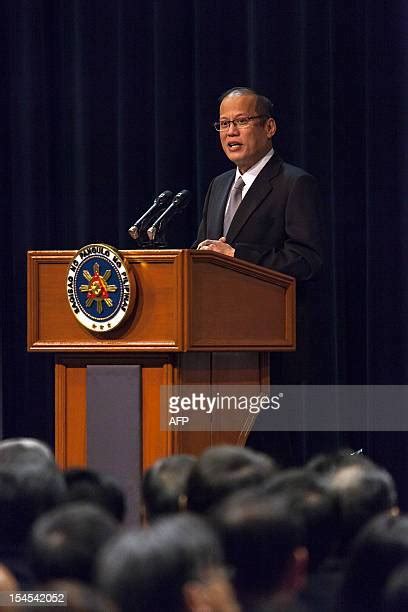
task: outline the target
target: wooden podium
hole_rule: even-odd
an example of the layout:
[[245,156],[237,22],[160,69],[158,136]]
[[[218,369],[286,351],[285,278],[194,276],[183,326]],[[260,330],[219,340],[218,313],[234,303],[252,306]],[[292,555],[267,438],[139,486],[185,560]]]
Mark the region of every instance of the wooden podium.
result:
[[144,470],[159,457],[182,452],[198,454],[204,447],[224,442],[244,445],[249,431],[233,432],[210,431],[185,433],[160,430],[160,384],[269,384],[269,352],[295,350],[295,281],[290,277],[242,261],[206,251],[178,250],[157,251],[120,251],[133,271],[137,286],[136,306],[124,325],[108,335],[94,334],[79,324],[71,312],[66,295],[66,278],[69,264],[74,256],[74,251],[33,251],[28,253],[28,350],[34,352],[55,352],[55,450],[57,460],[61,467],[87,465],[87,367],[94,365],[141,365],[141,464]]

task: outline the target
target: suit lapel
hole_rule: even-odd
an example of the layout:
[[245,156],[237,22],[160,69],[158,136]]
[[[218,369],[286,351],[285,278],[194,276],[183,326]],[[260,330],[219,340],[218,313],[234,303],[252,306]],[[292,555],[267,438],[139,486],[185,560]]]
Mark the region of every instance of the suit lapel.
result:
[[[256,178],[249,190],[242,201],[232,222],[226,237],[229,244],[233,242],[241,229],[251,215],[266,198],[273,188],[273,183],[274,179],[279,173],[281,169],[282,161],[280,157],[275,153],[271,159],[264,167]],[[223,211],[226,209],[224,205]]]

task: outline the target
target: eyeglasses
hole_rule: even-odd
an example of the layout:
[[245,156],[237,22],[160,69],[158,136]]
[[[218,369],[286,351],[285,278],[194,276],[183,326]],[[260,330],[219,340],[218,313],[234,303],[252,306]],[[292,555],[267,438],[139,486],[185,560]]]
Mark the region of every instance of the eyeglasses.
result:
[[225,119],[218,121],[214,122],[214,128],[219,132],[228,130],[231,124],[238,128],[245,128],[249,126],[251,121],[255,119],[267,117],[267,115],[259,115],[255,116],[241,117],[233,120],[229,120]]

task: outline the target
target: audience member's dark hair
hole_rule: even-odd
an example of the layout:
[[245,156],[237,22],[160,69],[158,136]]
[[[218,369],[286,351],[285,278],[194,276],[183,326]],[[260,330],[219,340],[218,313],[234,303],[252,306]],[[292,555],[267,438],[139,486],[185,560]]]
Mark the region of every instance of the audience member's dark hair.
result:
[[358,535],[352,547],[349,561],[347,565],[343,587],[340,596],[340,609],[345,612],[381,612],[383,591],[387,580],[395,568],[400,564],[408,562],[408,516],[392,516],[387,513],[373,519]]
[[333,553],[337,542],[340,519],[337,498],[321,478],[315,474],[299,468],[286,470],[279,473],[266,483],[265,492],[271,494],[285,494],[291,507],[301,514],[304,520],[306,537],[306,543],[309,553],[309,570],[314,572],[328,556]]
[[309,460],[306,465],[305,468],[322,476],[329,476],[336,472],[339,468],[352,465],[359,465],[374,466],[375,464],[365,455],[348,448],[343,448],[331,453],[320,454],[316,455]]
[[14,575],[22,588],[31,588],[33,579],[31,571],[26,556],[26,546],[29,533],[33,523],[41,514],[53,508],[64,500],[66,490],[63,478],[55,463],[53,455],[48,446],[37,440],[29,438],[15,438],[2,440],[0,446],[0,560]]
[[396,506],[397,502],[397,496],[395,486],[391,475],[384,469],[372,464],[358,463],[341,467],[329,478],[329,485],[338,498],[341,517],[341,540],[342,544],[340,552],[344,553],[360,529],[373,517]]
[[384,599],[384,612],[400,612],[408,610],[408,560],[403,565],[399,566],[390,576],[385,587],[383,601]]
[[49,446],[42,441],[32,438],[18,437],[20,438],[7,438],[0,441],[0,466],[2,469],[11,467],[16,468],[23,465],[31,465],[35,464],[48,465],[55,465],[55,461],[54,456]]
[[277,468],[273,460],[267,456],[251,449],[225,445],[209,448],[201,455],[192,470],[187,485],[187,501],[189,510],[199,513],[205,513],[213,506],[229,495],[244,488],[254,486],[262,483],[276,472]]
[[73,578],[87,582],[91,581],[94,560],[98,551],[116,531],[117,523],[112,516],[97,506],[83,502],[78,502],[62,505],[39,518],[34,525],[31,536],[31,554],[33,571],[38,581],[45,582],[53,579],[66,578]]
[[211,519],[222,543],[227,565],[232,568],[234,585],[241,603],[246,606],[261,599],[269,597],[279,591],[293,561],[295,551],[305,544],[303,520],[299,512],[291,508],[287,495],[264,495],[259,488],[238,493],[228,498],[212,512]]
[[181,612],[185,609],[183,601],[183,587],[189,582],[203,579],[207,570],[222,566],[223,561],[221,548],[214,532],[202,519],[188,513],[180,513],[155,521],[150,527],[143,530],[125,532],[113,539],[102,551],[99,559],[97,575],[99,585],[120,607],[121,612],[152,612],[168,610],[174,612]]
[[0,466],[0,546],[16,546],[24,544],[35,519],[45,512],[55,507],[65,499],[66,490],[62,475],[54,465],[37,463],[33,465],[14,465],[5,469]]
[[121,523],[124,518],[126,510],[126,502],[124,493],[113,478],[90,469],[80,468],[71,468],[65,470],[63,474],[67,487],[67,501],[88,501],[98,505],[111,514]]
[[186,488],[188,479],[197,459],[191,455],[173,455],[175,456],[166,457],[155,462],[144,474],[142,491],[146,514],[147,519],[150,521],[159,517],[179,511],[186,502]]

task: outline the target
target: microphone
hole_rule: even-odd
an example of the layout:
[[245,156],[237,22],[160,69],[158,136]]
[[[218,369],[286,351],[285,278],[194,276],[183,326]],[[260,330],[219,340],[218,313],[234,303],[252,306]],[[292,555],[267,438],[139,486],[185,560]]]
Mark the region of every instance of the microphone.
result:
[[139,238],[142,230],[150,220],[152,214],[158,210],[160,211],[166,206],[173,195],[172,191],[166,190],[157,196],[154,201],[152,205],[139,219],[134,222],[134,223],[128,230],[129,235],[135,240]]
[[176,194],[173,199],[171,203],[157,219],[147,231],[147,235],[151,241],[155,240],[157,233],[161,231],[163,223],[167,224],[171,218],[174,214],[179,212],[190,202],[191,198],[191,194],[188,190],[184,189]]

